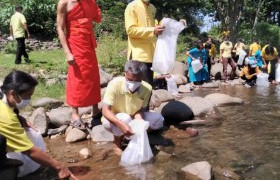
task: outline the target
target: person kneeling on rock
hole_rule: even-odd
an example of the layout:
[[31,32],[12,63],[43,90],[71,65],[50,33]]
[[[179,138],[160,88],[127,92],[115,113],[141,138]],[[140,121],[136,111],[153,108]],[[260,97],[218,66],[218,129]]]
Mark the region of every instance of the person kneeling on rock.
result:
[[[5,78],[3,84],[0,88],[0,115],[1,155],[0,160],[2,166],[4,163],[4,167],[0,168],[0,177],[2,177],[1,173],[10,166],[10,160],[6,158],[6,151],[8,151],[7,156],[13,158],[20,159],[18,160],[23,161],[23,165],[19,168],[19,172],[16,176],[25,175],[27,170],[31,173],[38,169],[37,163],[48,166],[52,167],[57,170],[59,178],[63,179],[71,176],[74,179],[76,179],[74,175],[61,163],[51,157],[39,147],[35,144],[38,142],[44,145],[42,137],[38,140],[40,135],[28,125],[23,117],[19,115],[19,110],[29,105],[31,101],[31,97],[35,90],[35,88],[38,83],[32,76],[24,72],[15,70],[9,74]],[[12,152],[19,153],[17,154],[9,154]],[[35,143],[32,141],[36,141]]]
[[164,118],[160,113],[152,112],[147,111],[147,109],[152,91],[152,87],[144,81],[142,81],[144,77],[144,73],[147,67],[144,63],[134,60],[129,60],[125,65],[125,77],[118,77],[112,80],[109,84],[105,93],[103,100],[104,106],[103,104],[102,111],[103,115],[102,119],[102,123],[107,130],[111,131],[114,135],[114,141],[116,146],[115,150],[118,155],[122,152],[121,146],[121,142],[124,136],[129,137],[133,135],[132,128],[127,124],[134,119],[142,119],[149,122],[149,131],[154,130],[160,129],[163,125]]
[[248,65],[244,67],[240,73],[240,77],[244,80],[246,80],[246,84],[250,86],[252,86],[256,84],[257,75],[261,73],[262,73],[258,66],[257,67],[257,62],[254,60],[249,60]]

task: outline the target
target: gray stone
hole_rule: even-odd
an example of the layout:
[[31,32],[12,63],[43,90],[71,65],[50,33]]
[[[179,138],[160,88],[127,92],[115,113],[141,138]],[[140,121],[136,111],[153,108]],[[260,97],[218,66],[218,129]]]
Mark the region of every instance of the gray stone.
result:
[[86,133],[81,130],[77,129],[78,128],[74,128],[70,130],[66,136],[66,140],[64,140],[68,143],[71,143],[79,141],[85,139],[87,135],[86,134]]
[[179,92],[183,93],[187,93],[191,92],[191,90],[189,84],[185,84],[187,85],[180,85],[178,89]]
[[79,115],[81,116],[85,114],[90,114],[92,111],[92,106],[87,107],[79,108]]
[[201,86],[204,88],[219,88],[220,84],[220,82],[216,81],[213,82],[205,83]]
[[183,75],[177,74],[176,75],[172,75],[175,79],[176,84],[178,85],[187,84],[188,82],[187,77]]
[[182,168],[181,169],[181,174],[186,176],[185,177],[184,179],[189,180],[211,180],[212,177],[211,166],[207,161],[201,161],[203,162],[199,162],[193,163]]
[[156,107],[158,107],[164,102],[168,102],[166,101],[174,100],[175,98],[171,93],[166,90],[162,89],[157,89],[159,90],[153,90],[150,102],[150,106],[152,110],[153,109]]
[[207,99],[199,97],[189,97],[187,96],[180,100],[180,102],[182,102],[192,109],[194,116],[197,116],[205,114],[211,114],[214,110],[214,104],[207,100]]
[[[222,77],[223,73],[223,67],[222,63],[217,63],[211,66],[211,75],[215,77],[215,79],[219,79],[221,78],[216,78],[218,75],[219,73]],[[232,70],[231,66],[228,64],[227,69],[227,74],[230,75]],[[236,75],[239,75],[240,71],[239,72],[238,68],[236,68]]]
[[177,61],[175,61],[173,71],[172,70],[171,74],[178,74],[184,76],[186,76],[188,68],[187,64]]
[[97,142],[110,142],[114,141],[114,135],[112,133],[105,129],[103,125],[99,125],[94,127],[93,128],[90,134],[91,136],[92,141]]
[[49,129],[47,133],[49,135],[53,135],[58,134],[63,132],[67,129],[68,125],[64,125],[60,127],[55,129]]
[[59,127],[63,125],[67,125],[69,124],[71,120],[71,116],[72,110],[70,107],[58,107],[60,108],[53,109],[49,112],[47,112],[48,118],[49,116],[50,121],[55,127]]
[[216,106],[231,105],[242,104],[243,102],[243,100],[239,98],[235,97],[232,97],[226,94],[218,93],[212,93],[214,94],[210,94],[206,96],[205,95],[205,99],[206,99],[212,103]]
[[55,108],[59,107],[64,103],[61,101],[56,99],[45,97],[43,98],[42,98],[38,100],[34,103],[32,103],[32,106],[36,108],[39,107],[51,108]]
[[107,86],[108,83],[113,79],[112,75],[111,75],[104,70],[103,68],[99,68],[100,78],[100,83],[101,87],[103,87]]
[[87,148],[84,148],[80,150],[79,153],[79,157],[83,159],[87,159],[91,157],[92,156],[92,152]]
[[47,79],[46,81],[46,85],[49,86],[56,84],[59,82],[59,79],[53,78],[51,79]]
[[48,126],[48,122],[47,117],[45,111],[45,109],[41,107],[39,108],[38,108],[34,111],[29,119],[29,121],[35,129],[39,131],[42,135],[45,135],[47,131]]

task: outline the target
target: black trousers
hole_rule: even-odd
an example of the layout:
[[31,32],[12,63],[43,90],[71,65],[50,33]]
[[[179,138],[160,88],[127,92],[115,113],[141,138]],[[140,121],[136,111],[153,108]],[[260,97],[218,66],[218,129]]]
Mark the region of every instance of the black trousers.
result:
[[17,43],[17,47],[16,58],[15,63],[17,64],[21,63],[21,59],[22,55],[27,59],[29,59],[27,52],[26,53],[25,38],[23,37],[21,38],[16,38]]
[[151,85],[153,88],[153,71],[151,70],[152,64],[153,63],[145,63],[147,67],[147,69],[145,73],[144,80],[145,81]]
[[[269,75],[269,79],[270,81],[275,80],[276,69],[276,65],[278,61],[277,57],[276,59],[268,61],[266,59],[266,64],[268,65],[270,61],[271,67],[271,69]],[[267,73],[268,68],[266,68],[265,72]]]
[[0,133],[0,163],[2,160],[6,160],[6,138],[2,135]]
[[211,61],[212,57],[209,56],[207,59],[207,65],[208,69],[209,77],[211,77],[211,69],[212,65]]

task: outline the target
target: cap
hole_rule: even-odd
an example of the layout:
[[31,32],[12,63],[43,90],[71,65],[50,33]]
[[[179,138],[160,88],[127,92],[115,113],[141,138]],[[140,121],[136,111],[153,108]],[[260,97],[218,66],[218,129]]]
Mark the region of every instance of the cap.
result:
[[257,67],[257,64],[255,60],[249,60],[249,63],[250,67],[255,68]]

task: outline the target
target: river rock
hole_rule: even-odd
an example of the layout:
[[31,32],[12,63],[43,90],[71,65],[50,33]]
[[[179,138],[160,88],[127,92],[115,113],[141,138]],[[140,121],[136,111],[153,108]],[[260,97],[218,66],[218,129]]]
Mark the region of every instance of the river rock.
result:
[[71,116],[72,110],[70,107],[58,107],[60,108],[53,109],[49,112],[47,112],[48,118],[49,116],[50,121],[55,127],[59,127],[63,125],[67,125],[69,124],[71,120]]
[[100,83],[101,87],[103,87],[107,86],[107,85],[112,79],[113,78],[112,75],[108,74],[103,68],[99,68],[100,78]]
[[180,85],[178,89],[178,92],[184,93],[188,93],[191,92],[190,85],[188,84],[184,85]]
[[91,136],[92,141],[97,142],[110,142],[114,141],[114,135],[112,133],[105,129],[103,125],[99,125],[94,127],[93,128],[90,134]]
[[79,115],[81,116],[85,114],[90,114],[92,111],[92,106],[88,106],[90,107],[85,107],[79,108]]
[[212,103],[217,106],[228,105],[242,104],[243,102],[243,100],[239,98],[235,97],[232,97],[226,94],[218,93],[212,93],[214,94],[210,94],[206,96],[205,95],[205,99],[206,99]]
[[213,170],[215,174],[215,176],[217,175],[222,176],[226,178],[232,179],[235,180],[241,180],[242,178],[231,169],[225,168],[219,167],[221,166],[217,166],[213,168]]
[[154,90],[152,93],[151,99],[150,102],[150,106],[152,109],[156,107],[159,107],[163,102],[167,102],[168,101],[173,100],[175,99],[173,95],[169,92],[167,90],[161,89],[157,89],[159,90]]
[[55,135],[63,132],[67,129],[68,125],[64,125],[58,128],[52,129],[48,129],[48,130],[47,134],[50,135]]
[[207,100],[207,99],[199,97],[189,97],[187,96],[179,101],[187,105],[193,112],[194,116],[197,116],[205,114],[211,114],[214,110],[214,104]]
[[32,106],[36,108],[40,107],[51,108],[55,108],[59,107],[64,103],[61,101],[56,99],[45,97],[43,98],[42,98],[36,101],[34,104],[32,102]]
[[175,100],[167,103],[162,109],[161,113],[163,116],[165,120],[164,123],[169,126],[170,125],[174,125],[178,124],[183,121],[191,120],[194,116],[193,112],[186,104],[179,101],[175,101]]
[[33,127],[37,130],[43,135],[45,135],[47,131],[48,126],[48,122],[47,117],[45,111],[45,109],[41,107],[39,108],[38,108],[34,111],[29,119],[29,120]]
[[[220,80],[222,75],[223,75],[223,67],[222,63],[217,63],[211,66],[211,75],[215,77],[215,80]],[[228,63],[227,70],[227,74],[230,75],[232,70],[231,66]],[[240,74],[240,70],[239,72],[238,68],[236,68],[236,72],[235,72],[237,76]]]
[[87,159],[91,157],[92,156],[92,152],[87,148],[84,148],[80,150],[79,153],[79,157],[85,159]]
[[161,163],[169,161],[171,157],[171,154],[169,154],[163,151],[159,151],[157,155],[156,156],[156,161]]
[[187,84],[188,82],[187,77],[183,75],[177,74],[176,75],[172,75],[174,78],[177,85]]
[[204,88],[219,88],[220,84],[220,82],[218,81],[212,81],[214,82],[205,83],[201,86]]
[[181,178],[181,179],[190,180],[211,180],[212,177],[211,166],[207,161],[204,161],[200,162],[196,162],[186,166],[182,168],[181,167],[180,173],[182,177]]
[[66,140],[64,140],[68,143],[71,143],[79,141],[85,139],[87,135],[86,134],[86,133],[81,130],[77,129],[78,128],[74,128],[72,129],[68,132],[66,136]]
[[172,74],[176,74],[184,76],[186,76],[188,68],[187,64],[177,61],[174,62],[174,67],[172,72],[170,73]]

